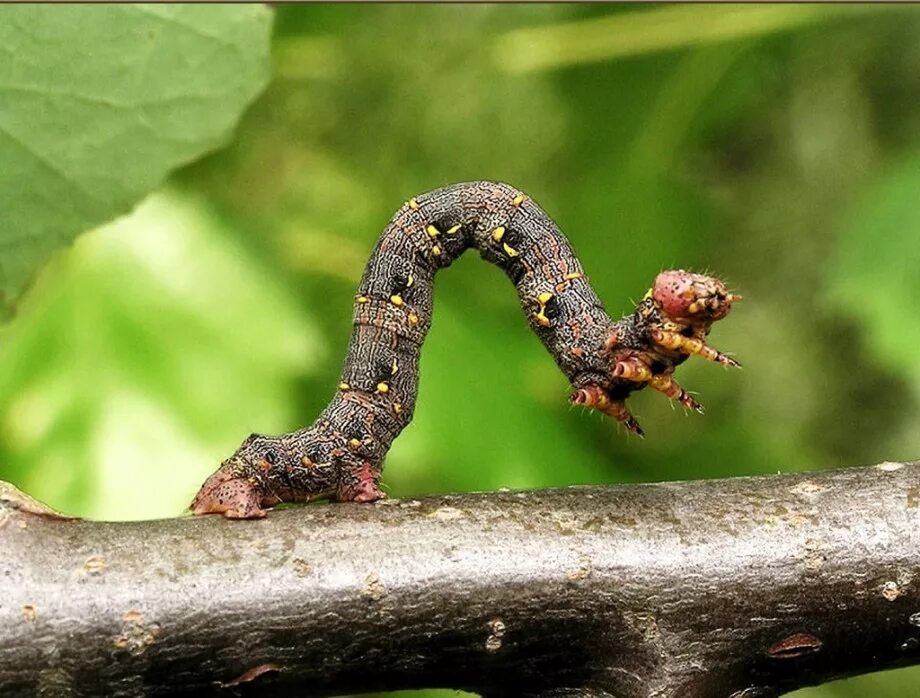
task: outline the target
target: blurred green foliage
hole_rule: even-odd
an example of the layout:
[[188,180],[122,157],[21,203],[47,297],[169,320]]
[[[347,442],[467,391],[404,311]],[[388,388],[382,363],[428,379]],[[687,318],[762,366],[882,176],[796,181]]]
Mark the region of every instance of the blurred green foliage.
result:
[[[462,490],[730,476],[916,458],[920,451],[920,281],[920,14],[916,8],[854,6],[312,5],[276,9],[273,78],[224,150],[180,171],[167,187],[127,218],[86,235],[41,272],[0,338],[0,476],[68,513],[118,519],[180,513],[201,481],[250,431],[283,432],[308,423],[332,395],[349,334],[352,294],[372,244],[394,210],[412,195],[460,179],[505,179],[533,195],[566,230],[612,315],[627,311],[662,267],[684,266],[725,276],[747,298],[713,334],[714,345],[738,354],[746,371],[729,373],[699,360],[680,368],[680,383],[701,393],[707,416],[684,416],[655,393],[632,399],[649,438],[627,438],[614,424],[567,406],[567,385],[527,327],[504,275],[470,255],[439,277],[433,329],[425,346],[417,417],[390,455],[384,481],[393,496]],[[797,692],[811,698],[912,695],[918,672],[907,670]]]

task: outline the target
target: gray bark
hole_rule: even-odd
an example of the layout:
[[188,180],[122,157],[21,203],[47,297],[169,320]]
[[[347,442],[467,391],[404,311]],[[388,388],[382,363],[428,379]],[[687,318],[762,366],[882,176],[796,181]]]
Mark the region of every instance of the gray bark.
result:
[[155,695],[162,694],[323,695],[444,686],[492,695],[617,696],[621,698],[767,696],[836,677],[920,663],[920,464],[889,463],[867,468],[709,481],[447,496],[377,503],[309,506],[272,512],[264,521],[230,521],[215,517],[112,523],[62,519],[9,487],[0,489],[0,695]]

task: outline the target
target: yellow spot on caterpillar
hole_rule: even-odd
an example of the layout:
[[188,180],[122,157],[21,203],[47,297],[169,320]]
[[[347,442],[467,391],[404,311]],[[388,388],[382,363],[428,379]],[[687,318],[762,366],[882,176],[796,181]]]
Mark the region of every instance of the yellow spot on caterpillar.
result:
[[407,278],[406,288],[407,287],[408,288],[412,286],[414,282],[414,278],[410,273]]
[[402,405],[399,403],[394,403],[393,405],[393,409],[394,413],[399,414],[402,412]]
[[578,279],[583,277],[583,274],[579,272],[570,272],[572,273],[567,273],[564,277],[565,280],[573,280]]
[[417,200],[418,199],[413,198],[409,200],[408,204],[411,210],[418,210],[419,208],[419,204]]
[[381,394],[386,394],[389,390],[389,385],[385,382],[379,382],[376,387],[377,392]]
[[553,294],[549,292],[543,292],[539,294],[537,299],[540,305],[539,311],[533,315],[538,324],[544,327],[548,327],[551,325],[551,321],[546,317],[545,312],[546,304],[553,298]]
[[441,231],[440,231],[434,226],[429,224],[426,228],[426,231],[429,236],[433,238],[439,236]]
[[315,466],[315,465],[311,459],[307,456],[303,456],[301,460],[302,465],[305,467],[310,468]]
[[341,382],[338,386],[339,390],[345,391],[350,390],[350,386],[349,384],[345,382]]
[[398,365],[397,360],[398,359],[394,358],[392,363],[391,370],[391,375],[395,375],[398,371]]
[[516,207],[519,207],[528,198],[524,195],[520,194],[515,196],[511,203]]
[[361,295],[360,295],[356,297],[356,302],[361,304],[369,302],[369,298],[365,296]]
[[419,323],[419,319],[416,313],[412,312],[408,315],[408,322],[411,326],[415,326]]
[[515,257],[519,256],[519,251],[513,248],[509,245],[507,243],[503,243],[503,248],[506,254],[510,257]]
[[390,297],[391,304],[392,303],[397,306],[399,306],[403,305],[403,299],[400,295],[396,294],[395,294]]
[[349,445],[353,448],[357,449],[361,446],[361,442],[358,438],[353,438],[349,440]]
[[462,227],[462,224],[456,224],[450,228],[446,231],[448,235],[453,235],[457,233]]
[[441,249],[438,245],[434,245],[431,251],[433,255],[437,257],[441,255]]
[[492,236],[495,241],[501,241],[506,231],[505,227],[499,226],[492,231]]

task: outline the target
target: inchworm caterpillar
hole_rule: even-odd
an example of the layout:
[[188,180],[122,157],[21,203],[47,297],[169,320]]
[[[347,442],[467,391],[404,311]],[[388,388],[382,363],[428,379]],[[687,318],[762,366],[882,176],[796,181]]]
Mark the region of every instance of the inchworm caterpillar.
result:
[[434,275],[473,246],[483,258],[502,268],[514,284],[531,327],[573,385],[570,401],[602,411],[638,434],[643,433],[624,403],[630,393],[647,385],[693,410],[702,411],[700,404],[671,378],[675,368],[693,353],[729,367],[738,363],[705,343],[712,323],[726,316],[738,295],[730,293],[719,279],[679,270],[663,271],[634,312],[615,322],[607,315],[564,234],[534,201],[506,183],[475,182],[451,185],[410,199],[394,216],[376,243],[355,296],[353,332],[338,389],[328,406],[311,426],[279,437],[252,435],[202,486],[190,508],[197,514],[221,513],[230,518],[264,517],[265,508],[282,502],[334,497],[341,501],[371,502],[384,497],[378,486],[384,457],[394,439],[411,421],[417,393],[419,352],[431,322]]

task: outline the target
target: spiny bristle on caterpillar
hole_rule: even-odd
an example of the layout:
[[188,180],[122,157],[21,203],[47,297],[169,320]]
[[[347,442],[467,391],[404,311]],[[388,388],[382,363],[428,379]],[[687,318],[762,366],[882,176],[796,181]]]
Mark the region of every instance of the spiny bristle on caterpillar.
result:
[[531,327],[574,387],[570,402],[599,411],[641,437],[644,432],[625,404],[630,394],[647,386],[692,411],[703,412],[701,404],[672,378],[675,368],[693,354],[726,366],[739,366],[734,359],[706,344],[712,324],[725,317],[740,298],[715,277],[678,270],[662,271],[634,311],[617,321],[608,316],[566,238],[547,214],[529,197],[507,184],[488,182],[454,184],[407,200],[385,228],[369,260],[354,300],[353,335],[333,400],[312,425],[278,437],[251,435],[201,487],[191,507],[195,514],[221,513],[230,518],[257,518],[265,515],[265,509],[282,502],[329,498],[370,503],[385,496],[379,482],[385,455],[391,443],[412,419],[418,387],[418,361],[431,318],[434,274],[472,246],[504,271],[515,286]]

